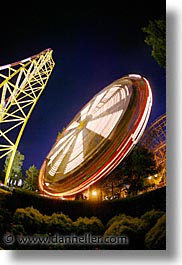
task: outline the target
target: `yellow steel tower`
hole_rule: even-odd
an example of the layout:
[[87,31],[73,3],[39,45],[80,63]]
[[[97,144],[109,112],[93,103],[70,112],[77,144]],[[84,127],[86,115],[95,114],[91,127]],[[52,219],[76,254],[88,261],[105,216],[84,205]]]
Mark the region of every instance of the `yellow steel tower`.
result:
[[13,162],[14,158],[17,148],[25,127],[34,107],[37,102],[47,83],[51,73],[55,64],[52,58],[52,49],[47,49],[40,53],[20,61],[10,64],[4,66],[0,66],[0,159],[1,159],[10,153],[10,158],[7,170],[4,184],[7,185]]

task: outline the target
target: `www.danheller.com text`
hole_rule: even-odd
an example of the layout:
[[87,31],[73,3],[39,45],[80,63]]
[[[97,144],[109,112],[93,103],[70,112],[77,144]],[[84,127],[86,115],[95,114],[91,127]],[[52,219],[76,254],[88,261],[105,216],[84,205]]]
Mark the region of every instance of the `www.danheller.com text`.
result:
[[128,237],[124,235],[116,236],[115,235],[109,236],[101,236],[93,235],[89,233],[82,235],[69,235],[63,236],[65,235],[60,235],[57,233],[52,236],[44,235],[32,235],[34,236],[29,235],[23,236],[17,235],[11,234],[13,233],[8,233],[4,235],[3,240],[6,245],[12,245],[16,243],[20,245],[33,245],[62,244],[66,244],[64,245],[71,244],[78,244],[78,245],[82,244],[91,245],[98,244],[117,245],[115,244],[124,245],[128,245],[129,241]]

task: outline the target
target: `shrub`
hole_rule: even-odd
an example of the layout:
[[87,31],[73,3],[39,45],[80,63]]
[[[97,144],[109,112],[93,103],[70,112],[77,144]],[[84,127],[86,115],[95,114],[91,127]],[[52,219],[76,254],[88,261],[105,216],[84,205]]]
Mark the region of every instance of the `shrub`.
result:
[[102,235],[104,231],[104,226],[101,221],[101,220],[96,217],[92,216],[94,217],[89,218],[85,217],[79,217],[74,223],[74,230],[76,235],[83,235],[88,233],[94,235]]
[[166,214],[163,214],[158,220],[156,224],[150,229],[146,235],[145,240],[145,245],[147,249],[158,250],[165,250],[166,248]]
[[111,219],[110,219],[106,226],[106,228],[109,228],[105,231],[108,231],[110,233],[109,231],[113,229],[114,226],[115,228],[115,225],[114,224],[118,222],[119,223],[122,225],[131,227],[131,228],[135,230],[140,231],[143,229],[143,220],[141,220],[141,219],[137,217],[133,217],[125,215],[126,214],[122,214],[120,215],[115,216]]
[[28,207],[24,209],[22,208],[18,208],[15,212],[13,218],[15,226],[16,225],[21,225],[23,226],[26,233],[31,235],[36,233],[40,233],[41,231],[42,226],[44,222],[44,220],[43,216],[38,210],[33,208],[34,207]]
[[157,221],[164,213],[163,211],[153,209],[153,210],[147,212],[141,216],[141,218],[144,222],[144,226],[145,232],[147,232],[155,225]]
[[132,218],[133,217],[128,216],[125,214],[121,214],[117,215],[113,217],[107,222],[106,227],[107,228],[109,228],[115,221],[119,221],[123,220],[124,222],[124,220]]
[[107,224],[107,228],[108,227],[104,234],[104,238],[106,236],[121,236],[119,235],[127,236],[128,238],[129,243],[128,248],[131,249],[139,249],[144,248],[144,239],[145,237],[143,228],[144,224],[143,220],[142,220],[139,218],[135,217],[127,216],[124,214],[113,217]]
[[54,213],[50,216],[44,216],[45,224],[46,231],[45,232],[52,234],[52,235],[58,233],[61,235],[67,235],[73,232],[73,221],[66,215],[62,213]]
[[11,233],[13,233],[15,235],[25,235],[26,233],[24,228],[22,224],[16,224],[18,225],[14,224],[13,224],[11,228]]

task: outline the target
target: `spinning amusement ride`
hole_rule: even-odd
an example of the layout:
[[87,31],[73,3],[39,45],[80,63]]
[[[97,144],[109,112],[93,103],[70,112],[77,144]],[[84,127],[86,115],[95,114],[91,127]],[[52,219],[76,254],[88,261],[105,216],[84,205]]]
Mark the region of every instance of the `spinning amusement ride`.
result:
[[130,74],[115,81],[103,89],[88,102],[68,125],[56,141],[46,158],[40,171],[39,182],[40,189],[47,195],[57,197],[65,197],[74,195],[83,191],[91,185],[111,172],[137,143],[142,135],[147,124],[151,109],[152,103],[152,95],[150,86],[147,80],[139,75]]
[[[152,94],[150,86],[147,79],[137,74],[129,74],[115,81],[104,88],[89,101],[72,120],[60,135],[46,157],[40,170],[39,181],[39,189],[45,194],[52,197],[68,197],[81,192],[97,181],[110,173],[124,158],[133,148],[137,144],[144,132],[150,115],[152,104]],[[6,171],[5,185],[7,184],[16,150],[28,119],[32,111],[47,83],[54,66],[51,49],[47,49],[39,54],[15,63],[0,67],[0,85],[1,93],[0,116],[0,159],[10,153],[10,159],[7,172]],[[17,134],[13,140],[10,136],[14,129]]]

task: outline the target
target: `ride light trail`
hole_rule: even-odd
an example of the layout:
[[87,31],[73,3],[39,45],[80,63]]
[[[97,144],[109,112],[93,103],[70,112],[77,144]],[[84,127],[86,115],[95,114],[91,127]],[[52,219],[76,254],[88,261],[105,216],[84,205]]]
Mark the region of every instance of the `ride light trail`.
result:
[[149,118],[152,106],[152,92],[148,80],[140,75],[130,74],[115,81],[103,89],[90,100],[80,111],[61,134],[45,159],[41,168],[39,176],[39,186],[41,191],[45,194],[52,197],[68,197],[76,194],[86,189],[95,182],[109,174],[124,158],[133,148],[137,144],[145,129]]

